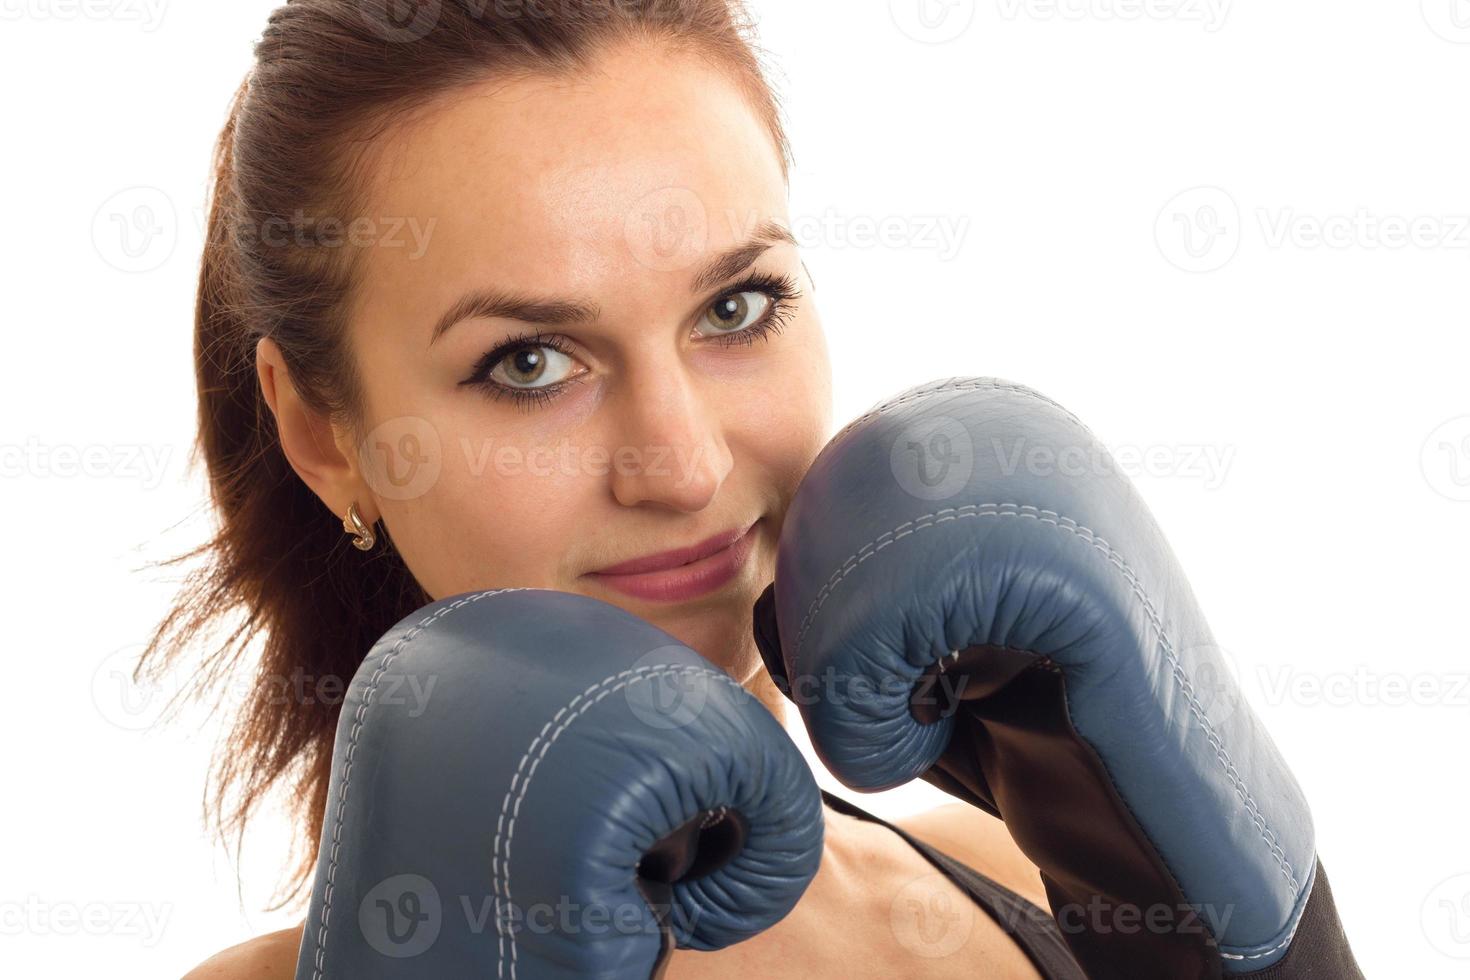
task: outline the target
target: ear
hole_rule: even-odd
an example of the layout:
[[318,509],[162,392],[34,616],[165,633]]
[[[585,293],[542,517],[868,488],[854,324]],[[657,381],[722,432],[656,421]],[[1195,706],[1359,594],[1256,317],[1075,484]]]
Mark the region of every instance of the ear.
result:
[[270,338],[262,338],[256,345],[256,369],[263,396],[275,419],[283,452],[294,471],[339,519],[355,500],[364,522],[371,525],[381,517],[376,500],[362,476],[350,436],[334,427],[331,422],[305,404],[297,392],[279,348]]

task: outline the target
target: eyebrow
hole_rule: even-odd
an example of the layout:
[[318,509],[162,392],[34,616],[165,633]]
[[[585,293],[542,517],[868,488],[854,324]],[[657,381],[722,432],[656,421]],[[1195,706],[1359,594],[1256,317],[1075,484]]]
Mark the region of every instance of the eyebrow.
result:
[[[469,291],[452,305],[436,322],[429,343],[433,344],[454,325],[466,319],[485,318],[506,318],[540,325],[559,326],[592,322],[600,316],[600,307],[570,299],[541,298],[490,288],[481,288]],[[792,233],[778,222],[768,219],[759,224],[749,239],[714,256],[702,265],[693,280],[693,292],[702,292],[739,274],[770,248],[779,244],[799,245]]]

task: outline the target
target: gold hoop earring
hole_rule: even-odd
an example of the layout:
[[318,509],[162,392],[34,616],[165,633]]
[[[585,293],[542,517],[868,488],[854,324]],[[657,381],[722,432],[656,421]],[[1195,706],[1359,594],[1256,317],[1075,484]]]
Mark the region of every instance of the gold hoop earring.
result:
[[355,501],[353,501],[343,521],[344,532],[355,535],[353,543],[359,550],[366,551],[372,549],[375,543],[375,535],[371,527],[363,522]]

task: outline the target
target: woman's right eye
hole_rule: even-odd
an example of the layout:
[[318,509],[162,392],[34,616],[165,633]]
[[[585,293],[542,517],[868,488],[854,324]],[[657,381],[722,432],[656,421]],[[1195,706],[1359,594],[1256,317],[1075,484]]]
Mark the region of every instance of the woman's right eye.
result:
[[478,388],[496,399],[509,396],[528,408],[548,401],[567,384],[575,382],[583,372],[575,371],[576,362],[571,351],[556,336],[524,335],[510,339],[483,355],[468,378],[459,384]]

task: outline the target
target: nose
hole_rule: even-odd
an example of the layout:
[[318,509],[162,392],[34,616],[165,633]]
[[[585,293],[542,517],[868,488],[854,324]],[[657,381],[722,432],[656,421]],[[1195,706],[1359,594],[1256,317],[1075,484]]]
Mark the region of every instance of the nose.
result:
[[713,394],[686,375],[665,373],[660,377],[631,379],[619,396],[621,402],[615,415],[618,434],[610,461],[611,490],[618,503],[628,507],[651,504],[679,511],[696,512],[709,505],[734,463],[724,438],[720,408]]

